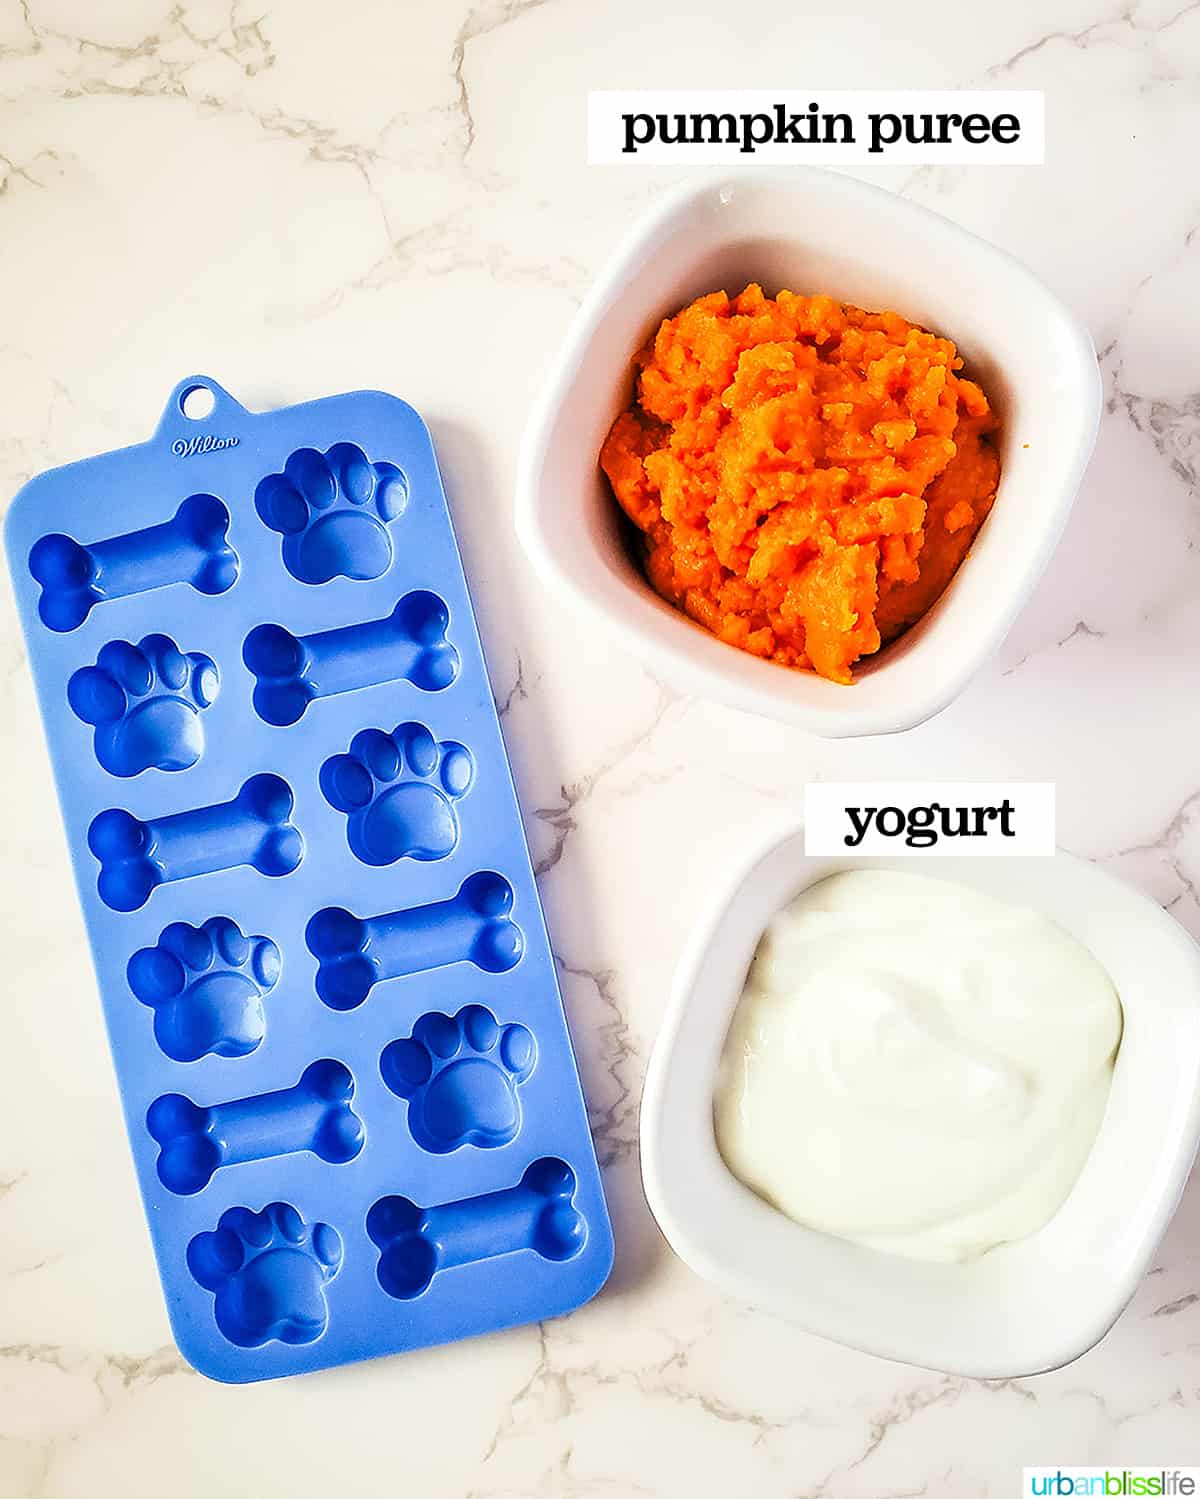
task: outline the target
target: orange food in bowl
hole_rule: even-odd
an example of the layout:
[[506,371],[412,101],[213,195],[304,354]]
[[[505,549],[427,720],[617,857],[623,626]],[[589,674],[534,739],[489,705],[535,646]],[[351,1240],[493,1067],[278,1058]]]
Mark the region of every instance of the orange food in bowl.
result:
[[768,297],[753,283],[732,301],[721,291],[700,298],[664,323],[640,355],[635,401],[614,423],[599,457],[617,500],[643,536],[646,574],[656,591],[722,640],[764,658],[849,684],[852,665],[900,634],[932,605],[950,581],[993,503],[999,476],[994,417],[981,387],[962,376],[956,346],[891,312],[871,313],[822,295]]

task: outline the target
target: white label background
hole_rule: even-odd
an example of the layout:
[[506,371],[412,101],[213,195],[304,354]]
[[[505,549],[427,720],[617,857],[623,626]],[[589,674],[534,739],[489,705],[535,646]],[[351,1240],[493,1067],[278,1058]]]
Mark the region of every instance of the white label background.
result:
[[[588,95],[588,163],[595,165],[632,164],[690,166],[721,165],[980,164],[1041,165],[1044,160],[1044,94],[1040,91],[1016,90],[925,91],[903,90],[822,91],[789,89],[775,90],[653,90],[591,91]],[[855,138],[852,143],[763,144],[746,153],[735,143],[669,144],[656,140],[640,146],[635,153],[625,152],[625,115],[773,115],[778,104],[789,114],[804,116],[812,102],[822,114],[849,114]],[[903,139],[872,153],[870,113],[899,115],[952,114],[1015,115],[1021,124],[1018,140],[1006,145],[992,139],[976,144],[968,143],[957,130],[947,144],[912,144]]]
[[[810,856],[875,857],[882,855],[924,857],[1051,856],[1056,848],[1056,788],[1054,783],[1021,782],[877,782],[835,783],[808,784],[805,794],[805,854]],[[847,836],[858,838],[857,829],[847,813],[848,806],[859,809],[859,826],[867,808],[899,808],[906,820],[909,810],[935,804],[950,809],[950,827],[958,826],[957,808],[998,807],[1006,800],[1011,804],[1013,836],[1004,836],[998,817],[983,821],[984,835],[943,837],[937,820],[938,841],[930,846],[909,846],[905,830],[894,836],[884,836],[873,817],[869,829],[855,847],[846,842]],[[894,816],[887,818],[889,828],[897,821]]]

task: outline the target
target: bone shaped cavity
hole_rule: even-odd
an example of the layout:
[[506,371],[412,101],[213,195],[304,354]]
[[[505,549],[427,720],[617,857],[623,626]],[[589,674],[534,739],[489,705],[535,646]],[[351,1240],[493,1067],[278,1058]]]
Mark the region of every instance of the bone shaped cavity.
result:
[[293,1087],[201,1108],[179,1093],[160,1096],[150,1107],[145,1124],[160,1148],[157,1164],[158,1177],[169,1190],[180,1195],[198,1192],[207,1185],[215,1171],[223,1167],[308,1150],[327,1162],[342,1163],[353,1159],[363,1147],[364,1126],[350,1107],[355,1085],[351,1073],[341,1062],[327,1059],[312,1063]]
[[97,884],[101,898],[112,910],[133,911],[143,905],[156,885],[245,864],[272,878],[288,874],[300,864],[304,848],[303,837],[290,820],[294,799],[288,784],[277,775],[263,774],[249,778],[231,801],[143,821],[122,809],[107,809],[94,819],[88,831],[88,846],[101,865]]
[[166,522],[85,545],[61,533],[41,537],[29,555],[29,570],[42,589],[38,611],[45,625],[58,632],[68,632],[82,624],[95,604],[136,594],[174,583],[187,583],[203,594],[219,594],[230,588],[238,577],[239,557],[226,540],[230,512],[216,496],[198,493],[183,501],[173,517]]
[[381,1253],[376,1273],[383,1289],[394,1298],[409,1300],[422,1295],[440,1269],[474,1263],[527,1248],[552,1262],[566,1261],[580,1252],[587,1240],[587,1223],[573,1202],[577,1184],[575,1174],[562,1160],[546,1157],[531,1164],[515,1187],[424,1209],[405,1197],[391,1196],[375,1202],[366,1219],[367,1233]]
[[451,899],[374,917],[359,918],[343,908],[326,908],[313,915],[306,928],[306,943],[318,962],[316,986],[320,998],[333,1009],[349,1010],[364,1002],[375,983],[468,960],[486,972],[503,973],[516,965],[524,950],[524,935],[510,914],[513,902],[513,889],[500,874],[482,871],[469,877]]
[[253,695],[255,711],[267,722],[280,727],[298,722],[312,700],[390,681],[405,680],[430,693],[448,687],[458,675],[460,659],[456,648],[445,639],[450,617],[444,601],[434,593],[418,590],[406,594],[387,617],[296,637],[279,624],[264,624],[251,631],[243,645],[243,661],[257,679]]

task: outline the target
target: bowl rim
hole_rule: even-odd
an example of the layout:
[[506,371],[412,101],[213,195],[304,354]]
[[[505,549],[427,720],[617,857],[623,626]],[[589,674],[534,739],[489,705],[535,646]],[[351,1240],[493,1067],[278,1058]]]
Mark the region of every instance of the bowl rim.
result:
[[[828,1340],[893,1361],[969,1377],[1014,1379],[1060,1367],[1087,1353],[1111,1329],[1144,1277],[1185,1189],[1200,1140],[1200,948],[1187,931],[1141,890],[1094,863],[1059,849],[1051,858],[995,859],[876,857],[848,859],[804,855],[802,820],[760,839],[710,894],[679,963],[645,1076],[639,1135],[643,1186],[652,1214],[674,1252],[700,1276],[740,1299]],[[797,1246],[819,1244],[827,1260],[835,1253],[847,1267],[846,1286],[872,1262],[900,1259],[794,1223],[738,1181],[719,1155],[712,1130],[711,1092],[716,1057],[699,1055],[715,1034],[718,1055],[742,987],[734,983],[719,999],[703,996],[706,972],[727,934],[727,920],[752,881],[795,847],[793,891],[797,893],[838,868],[896,868],[944,879],[989,880],[1015,864],[1051,868],[1067,900],[1084,910],[1089,890],[1101,889],[1139,918],[1156,953],[1169,955],[1188,974],[1189,1045],[1165,1036],[1157,1054],[1140,1043],[1133,1077],[1143,1074],[1154,1054],[1175,1058],[1175,1133],[1156,1147],[1157,1196],[1123,1243],[1100,1262],[1091,1309],[1056,1330],[1042,1321],[1014,1331],[1008,1348],[970,1347],[941,1331],[933,1301],[919,1348],[896,1337],[894,1329],[872,1327],[868,1333],[838,1324],[839,1288],[823,1281],[818,1295],[798,1276],[794,1286],[782,1289],[769,1276],[757,1283],[745,1265],[723,1255],[721,1240],[733,1214],[748,1226],[783,1223]],[[735,1195],[719,1204],[718,1225],[711,1232],[687,1198],[701,1172],[710,1177],[713,1156]],[[1132,1113],[1126,1086],[1113,1113],[1117,1089],[1115,1084],[1093,1151],[1103,1138],[1108,1152]],[[1061,1225],[1077,1190],[1073,1187],[1064,1204],[1039,1231],[1005,1248],[1030,1255]],[[1141,997],[1117,986],[1126,1016],[1151,1006],[1149,979]],[[1004,897],[1044,911],[1042,896],[999,892]],[[703,1105],[709,1133],[696,1139],[696,1105]],[[684,1137],[693,1160],[681,1164],[675,1143]],[[1105,1185],[1104,1156],[1092,1168],[1092,1181]],[[764,906],[757,915],[759,933],[775,911]],[[1090,1152],[1080,1182],[1094,1159]],[[967,1264],[984,1264],[989,1254]]]
[[[748,168],[706,172],[675,187],[629,228],[592,283],[544,377],[530,410],[518,455],[514,516],[517,535],[536,572],[559,600],[616,635],[630,651],[668,681],[741,710],[795,725],[828,739],[903,732],[942,712],[998,649],[1044,571],[1064,529],[1096,439],[1102,411],[1103,385],[1091,336],[1069,308],[1016,257],[933,210],[850,175],[818,167]],[[932,234],[969,250],[976,261],[1020,285],[1052,325],[1067,356],[1059,373],[1073,391],[1074,419],[1062,442],[1064,478],[1043,510],[1034,549],[1003,595],[988,594],[979,606],[986,614],[973,647],[949,667],[937,668],[938,642],[913,636],[907,653],[929,663],[924,684],[901,702],[865,702],[860,683],[852,690],[754,657],[720,641],[629,576],[630,610],[619,609],[582,584],[546,534],[543,474],[563,409],[600,323],[664,235],[678,235],[691,212],[715,197],[723,206],[738,195],[764,188],[796,195],[833,195],[888,213],[911,226],[915,237]],[[964,568],[942,598],[970,585],[970,573]],[[871,672],[882,680],[896,663],[884,657]],[[649,608],[671,618],[651,633]],[[580,549],[595,556],[595,544],[580,536]],[[933,620],[940,599],[924,618]]]

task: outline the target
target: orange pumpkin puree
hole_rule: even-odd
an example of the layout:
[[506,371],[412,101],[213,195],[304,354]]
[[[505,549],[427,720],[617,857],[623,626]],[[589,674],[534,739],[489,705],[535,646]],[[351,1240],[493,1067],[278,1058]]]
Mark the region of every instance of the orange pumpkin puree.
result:
[[613,424],[599,458],[617,500],[643,536],[646,575],[656,591],[722,640],[759,656],[848,684],[854,663],[896,637],[923,614],[947,586],[993,503],[999,475],[994,418],[981,387],[963,376],[955,345],[890,312],[872,313],[822,295],[768,297],[753,283],[732,301],[723,291],[702,296],[664,323],[639,356],[635,401]]

